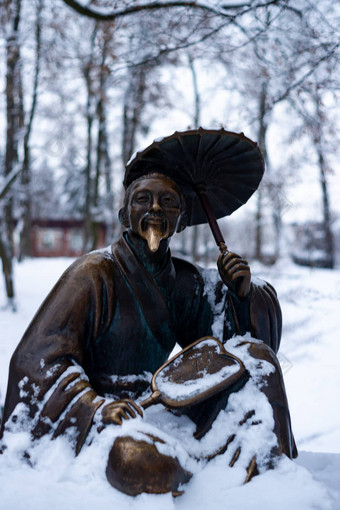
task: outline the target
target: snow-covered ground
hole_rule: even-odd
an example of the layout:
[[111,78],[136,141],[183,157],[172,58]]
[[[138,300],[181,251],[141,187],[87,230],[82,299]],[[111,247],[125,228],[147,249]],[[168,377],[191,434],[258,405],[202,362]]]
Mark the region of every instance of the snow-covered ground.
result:
[[[284,373],[295,436],[300,455],[296,461],[282,459],[276,469],[260,475],[243,487],[238,469],[227,468],[225,456],[217,457],[197,473],[188,485],[183,496],[174,499],[169,495],[143,495],[132,498],[117,492],[106,482],[105,469],[106,456],[102,453],[112,439],[106,430],[101,437],[101,445],[95,442],[75,459],[63,438],[50,443],[42,441],[32,453],[34,469],[22,460],[21,455],[27,445],[28,437],[24,434],[18,435],[9,449],[11,454],[0,455],[0,509],[50,510],[64,508],[71,510],[99,507],[139,510],[202,509],[267,509],[274,510],[295,508],[299,510],[326,509],[335,510],[340,508],[340,400],[337,393],[340,386],[340,372],[338,368],[340,319],[340,271],[313,269],[298,267],[287,261],[281,261],[271,268],[254,265],[253,273],[270,281],[278,291],[284,317],[284,332],[279,356]],[[71,263],[69,259],[37,259],[27,261],[15,267],[18,302],[17,314],[5,309],[0,311],[1,336],[0,345],[0,400],[3,404],[7,383],[8,365],[11,354],[43,298],[63,271]],[[4,301],[3,282],[0,280],[0,299]]]

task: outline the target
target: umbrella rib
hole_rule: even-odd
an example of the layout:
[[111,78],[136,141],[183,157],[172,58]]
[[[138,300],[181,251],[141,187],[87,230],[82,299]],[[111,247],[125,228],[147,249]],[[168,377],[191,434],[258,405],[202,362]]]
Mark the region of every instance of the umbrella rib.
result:
[[[178,140],[181,146],[186,159],[186,162],[190,162],[191,157],[190,157],[191,155],[187,148],[184,145],[181,138],[178,139]],[[191,178],[191,182],[194,182],[192,168],[187,171],[187,166],[185,165],[184,167],[187,173],[189,174]],[[197,155],[197,146],[196,148],[196,157]],[[195,164],[196,168],[197,170],[197,166]]]
[[[211,164],[212,162],[210,158],[208,162],[208,164],[206,161],[209,156],[210,153],[214,148],[220,141],[222,138],[221,134],[220,133],[212,144],[208,149],[205,154],[202,160],[202,163],[200,168],[211,168],[212,165]],[[200,143],[202,140],[202,136],[200,136]],[[208,174],[210,175],[209,171]]]

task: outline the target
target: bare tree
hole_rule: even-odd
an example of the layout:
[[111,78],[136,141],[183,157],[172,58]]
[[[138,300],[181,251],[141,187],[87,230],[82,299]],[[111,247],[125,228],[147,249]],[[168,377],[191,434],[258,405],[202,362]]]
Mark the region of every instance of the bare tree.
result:
[[[14,253],[13,232],[17,221],[23,225],[19,254],[30,254],[30,208],[31,204],[30,189],[31,170],[30,165],[30,139],[36,107],[40,66],[41,33],[41,15],[43,0],[37,0],[36,5],[35,37],[36,45],[36,59],[33,82],[33,90],[29,115],[25,117],[22,68],[23,62],[21,55],[21,30],[22,4],[21,0],[13,0],[4,3],[5,8],[2,12],[2,18],[6,43],[6,141],[5,158],[3,170],[0,174],[0,256],[2,263],[6,286],[6,292],[9,305],[14,309],[14,302],[13,261]],[[16,209],[19,202],[21,211],[21,222]],[[21,185],[13,186],[20,174]]]
[[34,117],[35,117],[38,95],[39,78],[41,62],[41,41],[42,19],[43,0],[38,0],[36,7],[35,36],[35,59],[33,85],[31,105],[27,121],[25,123],[23,142],[23,158],[21,176],[21,194],[20,213],[22,225],[20,232],[20,239],[18,259],[21,260],[26,256],[32,256],[31,230],[32,226],[32,194],[31,185],[32,173],[30,157],[30,142]]
[[167,47],[164,43],[164,33],[167,27],[167,20],[156,15],[153,19],[143,16],[133,25],[129,31],[126,59],[125,81],[123,102],[122,143],[122,162],[124,166],[135,151],[139,134],[146,135],[149,130],[149,121],[146,117],[146,109],[151,103],[155,108],[162,102],[166,92],[160,83],[159,77],[162,66],[170,63],[166,51],[159,55],[153,50],[160,46]]
[[14,309],[15,307],[14,303],[13,262],[14,247],[13,242],[14,219],[13,214],[13,197],[11,193],[11,187],[16,177],[21,171],[19,159],[19,153],[18,149],[24,123],[23,98],[21,68],[21,61],[19,31],[21,12],[21,0],[15,0],[6,2],[4,16],[5,16],[6,38],[6,95],[7,99],[6,108],[6,116],[7,124],[5,158],[4,170],[3,175],[5,182],[5,187],[3,185],[0,215],[1,222],[0,227],[0,252],[5,280],[7,297],[9,305]]
[[[332,227],[332,218],[328,180],[328,175],[332,172],[329,162],[329,156],[338,151],[338,138],[331,120],[328,116],[323,97],[330,89],[329,82],[326,92],[324,88],[324,79],[318,79],[318,73],[302,85],[298,93],[291,97],[290,102],[299,117],[300,124],[295,130],[293,134],[294,138],[299,137],[307,136],[311,142],[314,151],[316,164],[319,171],[319,178],[321,195],[322,211],[323,243],[324,249],[327,259],[324,263],[325,267],[333,268],[335,262],[334,243],[334,239]],[[328,68],[328,74],[320,73],[325,77],[328,83],[331,74]]]
[[[189,66],[191,73],[192,78],[193,94],[194,99],[193,120],[193,126],[197,128],[200,126],[201,108],[201,101],[198,84],[198,79],[193,56],[189,54],[188,60]],[[199,229],[197,224],[192,227],[192,233],[191,254],[194,261],[198,261],[198,247]]]
[[[227,85],[233,91],[237,90],[242,98],[237,105],[240,118],[253,132],[263,153],[267,169],[264,180],[257,193],[257,201],[255,217],[255,257],[261,260],[264,256],[265,221],[270,211],[272,218],[273,244],[271,257],[274,261],[280,253],[282,226],[282,215],[287,205],[283,187],[288,183],[290,167],[282,163],[279,168],[275,168],[270,159],[271,147],[268,147],[267,134],[270,129],[278,105],[287,105],[295,95],[298,99],[300,93],[311,80],[320,83],[320,77],[330,75],[325,66],[338,59],[339,51],[338,23],[339,9],[330,2],[326,2],[322,5],[311,1],[306,2],[302,1],[299,5],[301,11],[282,10],[275,18],[269,11],[261,11],[256,24],[243,31],[244,39],[236,36],[226,52],[219,42],[216,46],[219,59],[225,63],[228,75]],[[318,161],[325,161],[324,151]],[[324,198],[324,209],[330,200]],[[315,122],[318,115],[315,111],[313,117]],[[325,183],[324,176],[320,181]],[[318,72],[324,67],[323,73]],[[320,118],[319,125],[323,124]]]
[[136,137],[138,132],[141,128],[142,122],[142,114],[146,103],[147,81],[147,73],[149,73],[151,69],[151,64],[141,64],[131,67],[127,76],[127,84],[124,95],[123,116],[122,158],[123,164],[127,162],[135,151],[136,143]]
[[109,149],[109,143],[107,123],[107,117],[108,99],[107,95],[108,81],[110,70],[107,61],[111,36],[111,27],[107,25],[100,28],[100,61],[98,67],[98,85],[96,114],[97,118],[97,137],[96,158],[93,205],[94,211],[92,226],[92,238],[93,248],[97,247],[98,239],[98,221],[96,221],[96,215],[100,209],[100,181],[103,180],[105,184],[104,212],[107,212],[105,220],[108,227],[108,238],[112,236],[114,228],[112,217],[114,202],[112,182],[112,164]]

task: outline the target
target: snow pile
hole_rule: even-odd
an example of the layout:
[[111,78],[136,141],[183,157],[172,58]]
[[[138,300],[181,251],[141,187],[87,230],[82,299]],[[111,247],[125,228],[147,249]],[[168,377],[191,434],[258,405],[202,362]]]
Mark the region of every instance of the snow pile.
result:
[[[302,466],[285,458],[281,459],[274,471],[268,471],[255,478],[246,485],[242,485],[244,473],[237,468],[228,468],[224,455],[217,457],[196,472],[190,483],[186,486],[184,495],[174,500],[171,495],[151,495],[143,494],[134,498],[122,494],[112,488],[105,479],[105,466],[108,452],[113,439],[112,430],[105,430],[99,437],[100,441],[95,441],[75,458],[66,439],[60,438],[52,442],[40,440],[30,452],[34,468],[21,458],[22,452],[29,442],[29,438],[23,435],[15,439],[0,461],[0,483],[1,489],[0,508],[4,510],[38,510],[42,509],[57,510],[64,508],[71,510],[84,510],[96,508],[116,508],[136,510],[166,510],[194,508],[198,510],[215,509],[265,509],[286,510],[292,508],[303,510],[319,509],[328,510],[339,508],[326,486],[332,476],[331,469],[339,472],[340,455],[329,455],[330,459],[320,454],[302,454],[302,462],[309,467],[310,460],[317,466],[324,463],[324,472],[328,470],[326,484],[316,481],[309,470]],[[124,431],[131,434],[132,422],[127,422],[124,426]],[[333,482],[335,490],[336,481],[333,473]]]

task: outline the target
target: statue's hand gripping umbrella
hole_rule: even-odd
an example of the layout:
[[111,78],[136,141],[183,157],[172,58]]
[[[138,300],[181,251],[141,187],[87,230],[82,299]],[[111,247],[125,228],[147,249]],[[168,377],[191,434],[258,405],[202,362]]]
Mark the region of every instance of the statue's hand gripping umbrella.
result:
[[223,129],[219,130],[208,130],[201,128],[195,130],[176,132],[172,135],[155,141],[144,150],[135,154],[127,164],[124,182],[125,187],[141,176],[154,172],[165,174],[178,184],[186,201],[186,210],[188,218],[188,226],[209,223],[216,243],[222,253],[226,253],[227,249],[217,219],[229,215],[241,206],[246,203],[258,187],[264,172],[264,163],[262,155],[256,143],[252,141],[241,133],[228,132]]

